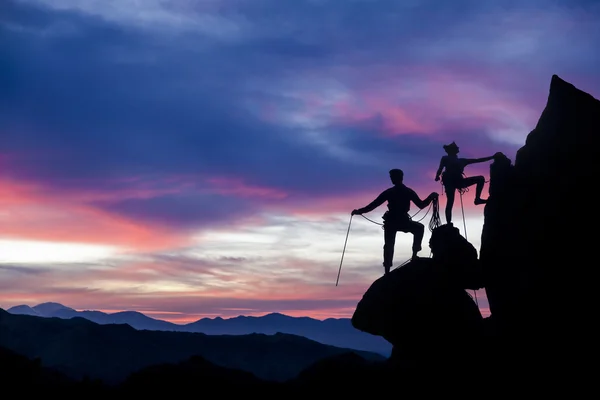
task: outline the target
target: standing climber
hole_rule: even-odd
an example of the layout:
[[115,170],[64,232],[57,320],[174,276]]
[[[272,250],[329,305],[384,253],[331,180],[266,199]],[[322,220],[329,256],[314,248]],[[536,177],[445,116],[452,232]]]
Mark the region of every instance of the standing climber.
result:
[[418,253],[422,248],[421,246],[424,233],[424,225],[411,219],[408,213],[410,209],[410,204],[411,200],[418,208],[422,209],[428,206],[434,199],[438,197],[437,193],[433,192],[424,200],[420,199],[415,191],[403,184],[404,172],[399,169],[393,169],[389,171],[390,180],[395,185],[382,192],[376,199],[366,206],[362,208],[353,210],[352,215],[359,215],[370,212],[387,201],[388,211],[383,215],[384,222],[383,226],[384,230],[383,263],[386,274],[390,272],[393,258],[396,235],[397,231],[413,234],[412,257],[416,258]]
[[475,159],[458,158],[459,148],[454,141],[451,144],[442,146],[447,154],[441,158],[439,167],[436,173],[435,181],[439,181],[441,175],[443,184],[447,197],[447,202],[445,210],[446,222],[451,225],[452,219],[452,211],[456,190],[460,190],[476,184],[476,191],[474,203],[476,205],[484,204],[486,200],[481,198],[482,191],[485,183],[485,178],[482,176],[476,176],[468,177],[464,176],[464,169],[467,165],[484,162],[494,159],[495,156],[502,153],[497,153],[493,156]]

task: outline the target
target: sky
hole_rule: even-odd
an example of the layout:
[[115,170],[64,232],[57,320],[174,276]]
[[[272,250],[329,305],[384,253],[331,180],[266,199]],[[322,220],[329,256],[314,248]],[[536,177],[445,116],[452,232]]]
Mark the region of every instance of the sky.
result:
[[[3,0],[0,4],[0,307],[56,301],[76,309],[136,310],[153,317],[181,323],[214,316],[261,315],[272,312],[317,318],[350,317],[366,289],[382,274],[382,227],[356,215],[352,220],[338,287],[335,283],[352,209],[364,206],[391,185],[387,171],[396,167],[405,170],[405,182],[423,198],[442,189],[434,177],[444,145],[456,140],[464,157],[485,157],[500,151],[513,160],[544,108],[553,73],[596,97],[600,98],[600,3],[595,0],[456,0],[451,2],[440,0]],[[464,194],[465,230],[458,196],[454,205],[454,223],[479,250],[484,207],[473,205],[473,190]],[[395,265],[410,257],[411,235],[398,232]],[[466,174],[489,176],[489,162],[467,167]],[[386,206],[382,206],[365,216],[379,223]],[[483,314],[489,313],[483,290],[477,296]],[[427,228],[421,256],[429,256]]]

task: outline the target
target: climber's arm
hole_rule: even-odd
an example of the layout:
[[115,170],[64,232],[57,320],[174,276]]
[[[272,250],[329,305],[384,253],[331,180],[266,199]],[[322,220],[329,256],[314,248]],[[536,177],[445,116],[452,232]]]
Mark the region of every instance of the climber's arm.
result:
[[438,194],[434,192],[432,192],[426,199],[422,200],[421,200],[414,190],[411,190],[410,198],[413,203],[418,207],[422,209],[428,206]]
[[492,160],[493,158],[494,160],[494,156],[491,156],[487,157],[472,159],[463,159],[465,165],[468,165],[476,163],[480,163]]
[[362,214],[367,213],[374,210],[376,208],[383,204],[384,202],[388,200],[389,189],[380,194],[378,197],[366,206],[362,208],[356,209],[352,211],[352,215],[358,214]]
[[436,171],[435,181],[439,181],[440,177],[441,174],[445,166],[446,156],[443,156],[440,161],[440,163],[437,172]]

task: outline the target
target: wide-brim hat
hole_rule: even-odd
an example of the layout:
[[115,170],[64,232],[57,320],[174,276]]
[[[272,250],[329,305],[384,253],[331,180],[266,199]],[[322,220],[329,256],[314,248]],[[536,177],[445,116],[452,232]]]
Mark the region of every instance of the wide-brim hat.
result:
[[447,145],[443,145],[444,150],[449,151],[454,151],[454,152],[458,151],[458,147],[454,141],[453,142]]

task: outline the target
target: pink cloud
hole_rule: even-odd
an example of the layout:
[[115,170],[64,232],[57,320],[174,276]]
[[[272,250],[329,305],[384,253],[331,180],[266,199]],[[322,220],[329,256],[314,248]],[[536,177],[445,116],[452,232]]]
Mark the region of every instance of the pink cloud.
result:
[[[104,212],[86,204],[85,201],[95,197],[84,191],[72,196],[62,196],[57,193],[51,195],[38,185],[25,182],[18,182],[3,179],[0,183],[0,207],[3,211],[1,218],[4,238],[76,243],[113,245],[134,248],[140,250],[163,249],[184,244],[187,239],[175,231],[148,226],[138,222]],[[148,195],[139,191],[136,195]]]
[[270,312],[280,312],[292,315],[305,315],[317,317],[332,316],[351,316],[354,306],[371,283],[370,279],[352,270],[345,271],[343,281],[336,288],[335,281],[338,266],[299,259],[282,259],[273,266],[271,260],[200,260],[174,256],[143,261],[112,261],[113,268],[95,268],[72,266],[46,266],[32,270],[25,279],[17,272],[19,267],[8,272],[0,286],[0,304],[5,308],[20,304],[34,305],[42,302],[55,301],[77,309],[124,310],[135,310],[153,315],[158,315],[175,322],[191,321],[206,316],[216,316],[259,315]]

